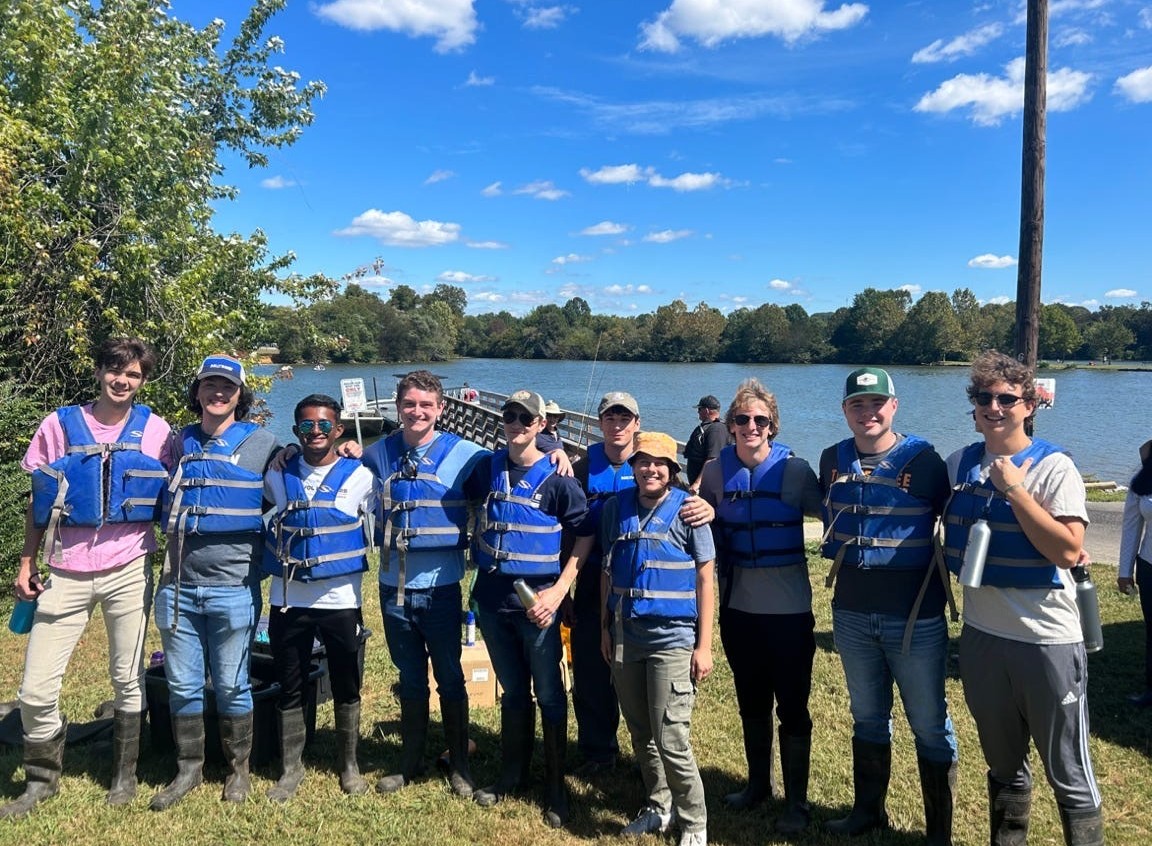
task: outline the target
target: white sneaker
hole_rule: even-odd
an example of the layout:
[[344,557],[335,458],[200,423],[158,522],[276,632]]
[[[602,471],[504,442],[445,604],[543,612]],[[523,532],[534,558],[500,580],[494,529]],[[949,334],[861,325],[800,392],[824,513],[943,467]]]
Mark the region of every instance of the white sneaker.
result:
[[682,832],[679,846],[707,846],[707,835],[706,830],[700,830],[698,831],[686,831]]
[[662,833],[667,831],[673,820],[674,811],[670,813],[661,813],[650,805],[646,805],[639,811],[634,820],[623,828],[621,834],[627,836],[637,836],[652,833]]

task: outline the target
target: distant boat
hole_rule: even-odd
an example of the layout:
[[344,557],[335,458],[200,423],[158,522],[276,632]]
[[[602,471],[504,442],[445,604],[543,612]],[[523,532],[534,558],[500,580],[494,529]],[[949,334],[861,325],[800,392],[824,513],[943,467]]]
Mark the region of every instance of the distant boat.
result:
[[326,367],[322,364],[316,364],[312,369],[315,371],[325,371]]

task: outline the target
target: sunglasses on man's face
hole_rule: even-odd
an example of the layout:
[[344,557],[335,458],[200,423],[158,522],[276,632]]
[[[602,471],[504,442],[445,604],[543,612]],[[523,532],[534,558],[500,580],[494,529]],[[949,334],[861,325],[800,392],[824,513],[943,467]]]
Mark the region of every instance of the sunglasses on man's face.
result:
[[328,435],[332,432],[334,425],[332,421],[326,420],[303,420],[296,423],[296,429],[299,434],[307,436],[316,431],[324,435]]
[[533,415],[526,412],[517,412],[513,410],[507,410],[503,412],[503,421],[507,424],[518,422],[524,427],[530,427],[538,419]]
[[734,423],[738,426],[747,426],[749,422],[754,421],[757,427],[763,429],[768,428],[771,422],[770,418],[766,416],[760,415],[751,416],[746,414],[737,414],[733,416]]
[[971,397],[976,404],[983,407],[988,406],[992,403],[994,398],[1001,408],[1011,408],[1019,402],[1024,401],[1023,397],[1007,393],[994,394],[989,392],[978,392]]

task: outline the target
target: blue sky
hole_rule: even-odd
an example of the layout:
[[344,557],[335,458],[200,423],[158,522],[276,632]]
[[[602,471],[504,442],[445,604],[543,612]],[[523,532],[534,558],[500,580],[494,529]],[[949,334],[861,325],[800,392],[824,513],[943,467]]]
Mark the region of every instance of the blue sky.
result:
[[[264,230],[274,251],[296,253],[295,271],[351,278],[386,297],[396,283],[424,291],[443,281],[467,291],[470,313],[507,309],[516,314],[581,295],[596,312],[643,313],[677,298],[722,309],[798,302],[810,313],[838,309],[868,286],[923,292],[970,287],[982,302],[1014,298],[1018,241],[1025,4],[1022,0],[839,3],[816,0],[317,0],[292,0],[268,29],[286,42],[281,64],[329,87],[298,144],[273,152],[265,170],[230,165],[226,180],[240,188],[239,200],[220,207],[215,224],[222,231]],[[1046,223],[1043,300],[1099,306],[1152,300],[1149,197],[1152,192],[1152,0],[1050,0]],[[176,1],[173,11],[201,23],[212,14],[238,26],[240,3]]]

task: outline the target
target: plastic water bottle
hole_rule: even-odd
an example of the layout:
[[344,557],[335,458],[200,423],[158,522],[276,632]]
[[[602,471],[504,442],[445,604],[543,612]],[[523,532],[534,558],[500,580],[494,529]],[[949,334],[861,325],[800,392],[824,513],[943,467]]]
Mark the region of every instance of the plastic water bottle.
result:
[[28,634],[32,628],[37,604],[37,600],[18,600],[14,607],[9,623],[9,630],[15,634]]
[[1070,569],[1076,584],[1076,597],[1086,652],[1091,653],[1102,651],[1104,643],[1097,591],[1086,567],[1080,565]]
[[989,547],[991,532],[988,522],[981,517],[971,526],[964,554],[963,563],[959,577],[960,584],[966,587],[977,588],[981,587],[983,572]]
[[165,662],[165,656],[163,651],[156,650],[151,654],[149,662],[149,667],[152,668],[163,666]]
[[465,630],[465,646],[475,646],[476,640],[476,628],[475,615],[473,611],[468,611],[466,615]]

